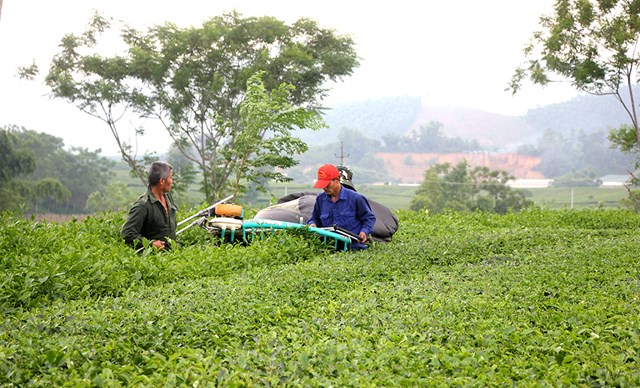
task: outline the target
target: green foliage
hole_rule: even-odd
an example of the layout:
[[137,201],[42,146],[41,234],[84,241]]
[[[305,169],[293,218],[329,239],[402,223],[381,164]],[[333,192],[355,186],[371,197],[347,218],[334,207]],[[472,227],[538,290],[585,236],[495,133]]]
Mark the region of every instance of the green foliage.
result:
[[0,132],[0,182],[7,182],[13,179],[27,174],[31,172],[35,169],[35,159],[33,151],[19,149],[17,137],[15,131],[5,127]]
[[106,158],[101,156],[99,150],[91,151],[80,148],[73,148],[66,150],[62,139],[51,135],[13,126],[6,126],[0,133],[9,133],[14,137],[15,149],[23,155],[31,155],[33,166],[21,179],[14,183],[12,193],[16,196],[15,201],[23,205],[27,211],[40,211],[43,207],[49,212],[67,213],[72,212],[84,212],[87,199],[90,193],[105,189],[108,181],[112,175],[113,162]]
[[174,248],[175,254],[158,254],[150,247],[140,256],[123,243],[118,233],[124,220],[124,213],[105,213],[90,217],[81,222],[74,221],[66,224],[28,221],[4,212],[2,216],[0,250],[12,253],[1,264],[7,276],[0,287],[0,309],[5,313],[20,309],[37,307],[59,299],[68,300],[93,296],[119,295],[130,287],[159,284],[195,277],[222,276],[235,270],[272,263],[287,263],[305,259],[317,253],[322,246],[314,241],[295,235],[265,239],[247,247],[226,245],[215,248],[203,246],[201,236],[184,236],[186,246]]
[[632,210],[636,213],[640,213],[640,191],[628,189],[628,197],[621,200],[620,202],[623,207]]
[[[620,128],[610,131],[608,138],[611,143],[618,149],[625,153],[638,155],[640,152],[640,145],[637,140],[637,135],[635,127],[627,125],[622,125]],[[635,168],[640,168],[640,158],[636,160]]]
[[640,55],[636,49],[638,35],[640,31],[640,20],[637,1],[615,0],[595,2],[580,0],[557,0],[553,15],[541,17],[540,24],[543,30],[534,33],[531,44],[524,49],[529,62],[516,70],[509,87],[514,93],[519,90],[523,81],[527,78],[537,84],[544,85],[554,81],[553,75],[558,75],[563,79],[568,80],[578,89],[595,95],[613,95],[625,109],[632,126],[634,147],[630,144],[629,128],[624,127],[613,131],[610,139],[622,149],[630,150],[640,145],[640,128],[634,98],[634,87],[638,82],[637,69],[640,64]]
[[118,211],[124,211],[128,209],[134,201],[138,194],[132,192],[126,183],[120,182],[112,182],[108,184],[105,192],[97,191],[90,194],[87,200],[86,209],[91,212]]
[[35,169],[35,157],[32,151],[20,149],[18,145],[18,140],[15,131],[6,127],[0,130],[0,210],[10,209],[15,210],[19,208],[25,201],[24,196],[26,190],[20,190],[21,186],[24,186],[21,181],[16,181],[16,179],[28,174]]
[[6,279],[2,286],[3,319],[0,332],[0,385],[90,386],[95,385],[127,386],[202,385],[239,386],[267,385],[316,386],[531,386],[637,386],[640,382],[640,334],[637,323],[640,264],[633,255],[640,226],[640,216],[629,211],[613,210],[550,211],[532,208],[516,214],[461,213],[449,212],[433,215],[408,211],[398,212],[401,227],[391,243],[375,245],[365,252],[329,254],[308,240],[294,235],[266,240],[250,246],[192,244],[164,254],[137,255],[115,240],[122,215],[107,214],[63,225],[31,222],[3,214],[0,247],[7,257],[2,263]]
[[[287,101],[293,89],[292,85],[282,84],[268,93],[262,80],[265,73],[260,71],[248,80],[246,97],[240,106],[241,126],[242,130],[233,136],[233,143],[220,143],[218,151],[223,157],[225,161],[214,166],[215,174],[232,175],[236,178],[233,184],[234,193],[244,189],[240,179],[256,184],[258,190],[264,190],[264,183],[267,179],[282,182],[291,180],[280,172],[272,169],[286,169],[296,165],[298,161],[293,157],[306,151],[308,147],[303,141],[291,134],[298,128],[306,128],[314,130],[322,128],[324,124],[319,115],[306,109],[293,107]],[[233,131],[232,124],[228,122],[229,132]]]
[[437,164],[425,171],[423,184],[415,191],[415,197],[411,200],[410,209],[417,211],[426,210],[430,212],[440,213],[446,210],[495,212],[500,214],[523,209],[533,204],[530,200],[526,199],[523,192],[513,190],[505,184],[514,178],[505,171],[490,170],[486,167],[480,167],[470,168],[467,161],[463,161],[452,167],[449,163]]
[[58,179],[52,178],[45,178],[36,182],[32,185],[32,193],[30,196],[35,202],[36,214],[37,212],[37,207],[39,202],[49,203],[48,208],[51,208],[51,203],[60,204],[70,200],[72,193]]
[[598,131],[588,134],[584,130],[572,131],[566,136],[560,131],[546,129],[538,141],[536,152],[541,158],[541,162],[535,169],[543,173],[545,177],[557,179],[567,175],[576,174],[576,171],[588,171],[594,174],[591,180],[612,172],[626,172],[633,164],[633,158],[611,149],[616,142],[611,143],[606,140],[606,135],[604,131]]
[[420,126],[419,130],[414,130],[407,136],[399,136],[396,134],[390,134],[383,137],[386,147],[385,151],[390,152],[426,152],[453,153],[467,151],[473,151],[481,149],[476,139],[465,140],[460,138],[449,138],[444,135],[443,129],[444,125],[442,123],[433,121],[428,124]]

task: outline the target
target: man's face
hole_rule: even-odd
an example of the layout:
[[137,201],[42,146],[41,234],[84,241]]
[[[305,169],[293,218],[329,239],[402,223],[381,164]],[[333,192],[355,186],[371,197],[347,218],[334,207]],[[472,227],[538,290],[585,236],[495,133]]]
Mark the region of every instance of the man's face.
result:
[[335,195],[339,193],[340,183],[340,182],[339,178],[334,178],[336,179],[331,180],[329,184],[323,189],[326,194],[330,196],[331,196]]
[[168,193],[171,189],[173,182],[173,177],[172,179],[173,174],[173,170],[171,170],[169,174],[168,178],[164,179],[165,178],[161,178],[159,182],[161,188],[164,193]]

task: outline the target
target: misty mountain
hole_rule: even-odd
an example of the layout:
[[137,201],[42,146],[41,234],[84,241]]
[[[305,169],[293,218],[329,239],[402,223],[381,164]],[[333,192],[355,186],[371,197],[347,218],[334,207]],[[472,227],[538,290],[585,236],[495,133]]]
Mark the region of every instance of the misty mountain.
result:
[[[527,124],[538,133],[547,129],[552,129],[567,136],[572,131],[577,131],[581,130],[588,134],[600,131],[608,132],[610,129],[619,127],[623,124],[631,124],[630,118],[619,101],[613,96],[580,95],[566,102],[553,104],[530,110],[525,117]],[[640,92],[639,88],[635,93]]]
[[420,97],[390,97],[338,104],[324,109],[323,118],[329,127],[316,132],[306,131],[299,136],[310,145],[323,145],[335,141],[341,129],[355,129],[372,138],[380,138],[387,134],[401,134],[407,132],[414,122],[419,113],[423,109]]
[[525,116],[507,116],[468,108],[423,106],[419,97],[403,96],[338,104],[324,111],[323,118],[329,127],[317,132],[306,131],[300,135],[310,145],[322,145],[335,142],[342,129],[358,130],[370,138],[380,139],[389,134],[401,135],[408,134],[433,121],[443,123],[443,133],[449,137],[458,137],[469,140],[475,139],[483,149],[495,151],[513,151],[519,146],[526,144],[535,144],[546,130],[552,130],[568,137],[580,131],[589,134],[608,130],[631,122],[620,103],[613,96],[580,95],[574,99],[529,110]]

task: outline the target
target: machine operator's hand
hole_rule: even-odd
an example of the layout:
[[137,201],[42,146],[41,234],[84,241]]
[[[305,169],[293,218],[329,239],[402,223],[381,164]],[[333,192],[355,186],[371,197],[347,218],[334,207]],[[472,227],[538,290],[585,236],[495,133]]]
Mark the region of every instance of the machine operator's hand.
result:
[[152,246],[156,247],[159,250],[161,250],[165,248],[165,241],[159,240],[155,240],[152,242]]
[[365,232],[361,231],[359,234],[359,238],[362,243],[366,243],[367,241],[367,236]]

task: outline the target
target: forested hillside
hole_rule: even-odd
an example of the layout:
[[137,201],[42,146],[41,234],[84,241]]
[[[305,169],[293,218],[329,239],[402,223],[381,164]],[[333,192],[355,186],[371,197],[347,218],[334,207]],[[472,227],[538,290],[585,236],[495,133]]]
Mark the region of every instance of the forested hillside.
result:
[[382,99],[339,104],[324,112],[324,118],[329,127],[317,133],[304,133],[302,137],[312,145],[327,144],[334,140],[343,128],[359,130],[369,137],[376,139],[381,139],[388,134],[407,134],[423,126],[435,121],[443,124],[443,131],[446,136],[478,140],[480,145],[494,150],[509,149],[525,144],[534,144],[548,129],[567,136],[574,132],[583,131],[587,134],[608,130],[630,121],[619,102],[611,96],[581,95],[569,101],[545,106],[529,110],[525,116],[508,116],[461,107],[441,107],[423,106],[419,97],[390,97]]
[[[467,159],[477,159],[477,155],[504,154],[516,164],[495,163],[488,167],[509,171],[519,178],[543,177],[552,178],[571,176],[570,180],[596,181],[598,177],[609,174],[626,174],[633,169],[633,157],[611,148],[607,136],[610,129],[628,123],[628,117],[618,102],[612,96],[591,96],[583,95],[566,102],[533,109],[523,116],[508,116],[466,108],[423,106],[418,97],[393,97],[338,105],[325,112],[324,119],[330,127],[314,133],[303,132],[302,136],[312,147],[301,159],[301,166],[290,170],[290,175],[296,179],[312,180],[315,167],[325,162],[344,163],[366,175],[365,181],[415,182],[431,162],[443,159],[434,155],[470,155]],[[379,156],[394,154],[393,161]],[[529,170],[523,171],[523,159]],[[531,163],[532,158],[540,161],[535,165]]]
[[405,133],[411,126],[422,107],[420,97],[390,97],[386,98],[367,100],[350,103],[338,104],[325,110],[322,116],[329,127],[318,132],[304,131],[301,136],[306,142],[312,145],[326,144],[337,138],[341,129],[357,129],[373,139],[389,134]]
[[[587,134],[618,127],[622,124],[629,124],[630,120],[619,101],[612,96],[582,95],[566,102],[554,104],[530,110],[525,117],[527,124],[538,134],[550,128],[567,135],[574,131],[582,130]],[[640,92],[639,88],[636,93]]]

